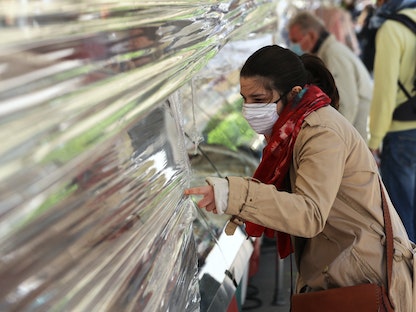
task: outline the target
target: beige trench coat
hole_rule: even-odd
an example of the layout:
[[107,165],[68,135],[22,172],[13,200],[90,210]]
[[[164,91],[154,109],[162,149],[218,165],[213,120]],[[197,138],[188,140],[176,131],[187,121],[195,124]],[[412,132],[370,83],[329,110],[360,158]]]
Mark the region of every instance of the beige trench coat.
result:
[[[227,214],[238,216],[239,220],[246,220],[291,234],[299,273],[297,285],[297,292],[306,285],[310,291],[357,284],[369,282],[386,285],[386,263],[384,253],[384,224],[381,206],[381,197],[377,166],[366,144],[359,134],[341,114],[331,107],[324,107],[310,114],[305,120],[295,144],[290,172],[292,193],[277,191],[273,185],[266,185],[249,178],[229,177],[229,196]],[[390,297],[397,311],[410,312],[415,305],[412,286],[413,258],[413,244],[409,240],[403,225],[389,199],[388,200],[394,235],[395,247],[392,282]]]

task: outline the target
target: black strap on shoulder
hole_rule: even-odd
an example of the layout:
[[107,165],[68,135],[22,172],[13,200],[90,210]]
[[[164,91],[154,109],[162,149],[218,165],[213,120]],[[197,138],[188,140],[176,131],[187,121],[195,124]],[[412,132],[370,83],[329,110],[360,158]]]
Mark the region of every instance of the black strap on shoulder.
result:
[[411,97],[410,93],[408,92],[400,81],[401,80],[398,80],[398,84],[400,88],[405,94],[408,99],[412,98]]
[[[388,19],[394,20],[400,22],[410,29],[415,35],[416,33],[416,22],[406,15],[402,14],[394,13],[393,14],[384,16]],[[399,87],[405,94],[410,100],[411,96],[410,93],[404,88],[403,84],[399,81],[398,80]],[[415,78],[414,85],[414,91],[416,88],[416,80]]]
[[394,13],[395,14],[393,14],[386,16],[388,20],[389,19],[394,20],[402,23],[416,34],[416,22],[414,21],[409,17],[407,15]]

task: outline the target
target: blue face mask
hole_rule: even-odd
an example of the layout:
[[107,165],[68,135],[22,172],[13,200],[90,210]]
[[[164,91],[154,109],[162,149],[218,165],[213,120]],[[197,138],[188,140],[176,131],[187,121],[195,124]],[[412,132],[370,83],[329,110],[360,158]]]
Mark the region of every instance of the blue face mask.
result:
[[291,43],[289,49],[290,47],[290,50],[300,56],[304,54],[305,53],[302,49],[298,43]]

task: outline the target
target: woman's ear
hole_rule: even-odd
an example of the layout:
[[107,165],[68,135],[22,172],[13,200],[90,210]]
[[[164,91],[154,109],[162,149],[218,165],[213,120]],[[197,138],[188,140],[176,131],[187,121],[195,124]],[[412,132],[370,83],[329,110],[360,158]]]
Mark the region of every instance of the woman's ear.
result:
[[302,89],[302,87],[300,86],[296,86],[292,88],[291,92],[292,96],[296,96]]
[[288,99],[289,101],[296,97],[301,91],[303,88],[300,86],[296,86],[292,88],[288,95]]

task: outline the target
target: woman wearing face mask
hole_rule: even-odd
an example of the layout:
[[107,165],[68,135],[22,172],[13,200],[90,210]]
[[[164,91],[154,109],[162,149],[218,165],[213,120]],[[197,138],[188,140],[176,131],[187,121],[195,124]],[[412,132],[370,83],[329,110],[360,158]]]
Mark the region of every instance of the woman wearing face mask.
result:
[[[297,292],[307,292],[366,283],[374,283],[386,286],[386,267],[384,226],[381,193],[377,166],[366,144],[354,127],[336,110],[338,95],[333,78],[320,60],[311,55],[298,56],[290,50],[274,45],[261,48],[248,58],[240,72],[240,90],[244,100],[243,113],[254,130],[265,135],[267,143],[263,151],[263,156],[253,178],[231,177],[224,179],[211,177],[207,178],[208,185],[185,190],[185,195],[202,195],[198,206],[214,213],[232,215],[225,229],[227,234],[232,234],[237,226],[244,224],[249,236],[277,235],[278,251],[281,257],[285,257],[294,251],[298,269]],[[388,199],[388,207],[393,228],[395,253],[391,286],[389,292],[391,301],[397,311],[411,311],[412,304],[411,255],[412,245],[394,208]]]

